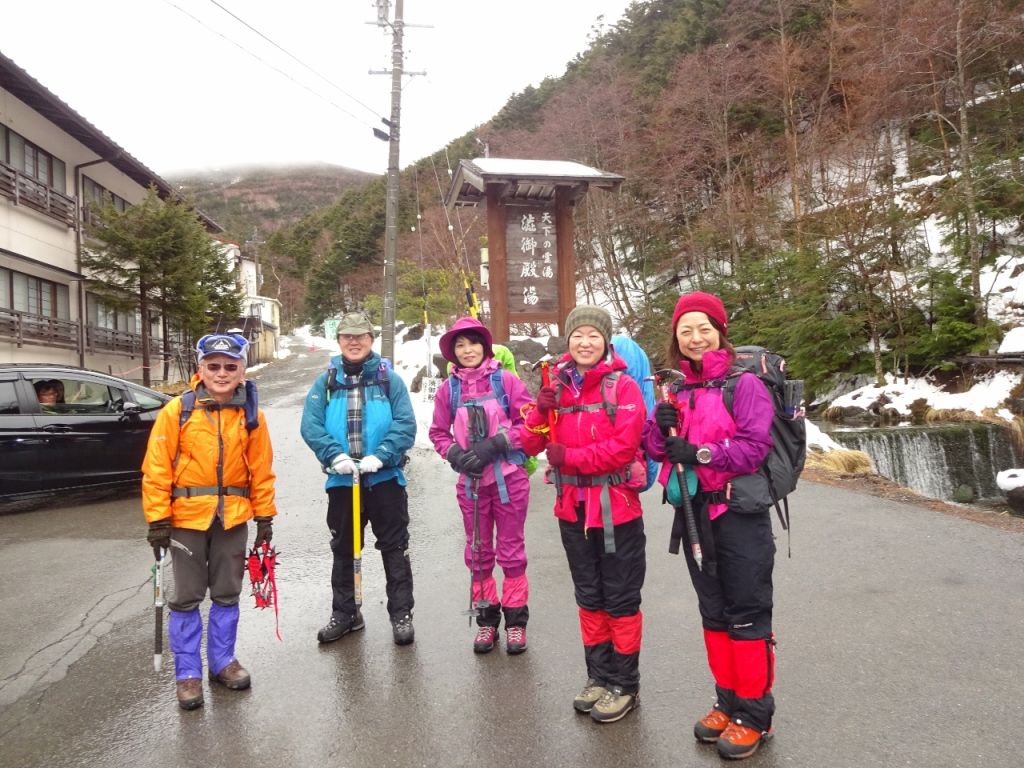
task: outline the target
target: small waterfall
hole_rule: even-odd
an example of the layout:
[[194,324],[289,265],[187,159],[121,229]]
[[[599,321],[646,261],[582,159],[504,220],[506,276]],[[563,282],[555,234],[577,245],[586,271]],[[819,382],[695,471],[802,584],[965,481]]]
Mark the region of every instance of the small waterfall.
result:
[[849,448],[863,451],[870,456],[879,474],[929,497],[951,501],[955,491],[962,484],[972,488],[975,500],[1002,496],[994,480],[998,471],[1021,466],[1006,429],[989,424],[950,424],[952,425],[854,429],[826,427],[830,437]]

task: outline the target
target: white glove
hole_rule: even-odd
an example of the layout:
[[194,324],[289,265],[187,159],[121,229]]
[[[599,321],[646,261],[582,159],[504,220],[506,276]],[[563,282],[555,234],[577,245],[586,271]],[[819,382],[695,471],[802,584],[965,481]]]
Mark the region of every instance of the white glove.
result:
[[341,453],[332,460],[331,467],[334,473],[341,475],[350,475],[354,473],[356,469],[355,461],[346,453]]
[[362,458],[359,463],[359,471],[364,474],[369,473],[373,473],[379,470],[383,467],[383,463],[379,458],[372,454],[370,454]]

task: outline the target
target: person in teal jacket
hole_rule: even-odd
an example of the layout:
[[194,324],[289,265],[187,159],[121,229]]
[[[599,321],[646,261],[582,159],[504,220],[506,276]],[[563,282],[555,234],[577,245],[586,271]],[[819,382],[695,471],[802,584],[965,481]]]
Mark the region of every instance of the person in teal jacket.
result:
[[341,354],[332,358],[327,370],[319,375],[306,396],[300,429],[303,439],[314,452],[326,475],[328,502],[327,518],[333,561],[331,581],[333,595],[330,621],[317,633],[319,643],[333,642],[350,632],[365,628],[361,612],[356,604],[353,571],[353,477],[357,472],[361,486],[361,521],[363,529],[369,520],[382,558],[386,579],[387,606],[396,645],[413,643],[413,576],[408,554],[409,518],[405,476],[402,470],[406,453],[415,444],[416,420],[406,384],[373,349],[373,327],[365,313],[353,312],[343,315],[337,331]]

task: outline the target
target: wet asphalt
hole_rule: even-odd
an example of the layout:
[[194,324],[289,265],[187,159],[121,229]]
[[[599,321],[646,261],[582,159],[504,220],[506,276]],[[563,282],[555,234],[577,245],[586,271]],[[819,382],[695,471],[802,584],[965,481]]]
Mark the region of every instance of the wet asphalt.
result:
[[[619,723],[602,726],[572,711],[571,700],[586,679],[571,585],[552,512],[553,492],[534,475],[527,538],[531,587],[527,653],[474,655],[468,618],[469,576],[462,562],[462,528],[454,498],[454,473],[432,452],[416,449],[408,468],[416,607],[416,643],[395,647],[384,606],[383,572],[370,535],[363,561],[366,630],[321,647],[315,633],[330,615],[329,556],[321,473],[297,431],[307,385],[326,362],[327,353],[303,350],[258,372],[261,395],[274,440],[279,514],[275,528],[282,642],[275,637],[275,616],[244,595],[237,654],[253,676],[253,689],[238,693],[205,683],[206,706],[188,713],[176,707],[170,654],[159,674],[152,669],[153,617],[149,551],[137,494],[44,507],[0,518],[0,767],[71,766],[324,766],[380,768],[387,766],[713,766],[721,763],[714,748],[695,743],[691,726],[713,703],[695,601],[681,559],[666,553],[671,519],[656,490],[644,494],[648,554],[640,708]],[[1019,766],[1017,735],[1024,710],[1024,679],[1019,658],[1024,628],[1024,536],[920,508],[807,482],[792,496],[792,558],[786,557],[787,535],[778,529],[775,628],[778,635],[775,739],[745,764],[753,766]]]

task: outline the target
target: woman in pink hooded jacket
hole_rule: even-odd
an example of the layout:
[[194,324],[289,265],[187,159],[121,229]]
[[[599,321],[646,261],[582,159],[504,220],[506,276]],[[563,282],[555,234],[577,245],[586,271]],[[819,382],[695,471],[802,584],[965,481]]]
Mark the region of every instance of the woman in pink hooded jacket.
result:
[[[459,319],[440,340],[441,355],[454,365],[451,376],[438,387],[429,437],[437,452],[458,472],[457,499],[462,512],[466,536],[465,561],[471,572],[471,599],[477,615],[478,630],[474,640],[474,652],[487,653],[494,648],[502,612],[505,620],[507,654],[517,654],[527,650],[526,627],[529,617],[527,567],[524,531],[529,498],[529,479],[523,467],[526,455],[519,450],[516,426],[522,423],[521,408],[533,401],[521,379],[503,369],[493,354],[491,332],[473,317]],[[493,573],[495,561],[502,569],[504,576],[500,599]]]
[[645,485],[646,466],[639,448],[646,411],[640,386],[626,374],[626,363],[613,352],[609,342],[613,325],[608,313],[597,306],[578,306],[566,320],[569,353],[560,360],[555,370],[556,385],[540,388],[536,408],[527,414],[522,440],[525,450],[533,455],[546,448],[558,495],[554,509],[574,586],[588,678],[583,690],[574,698],[574,708],[601,723],[617,722],[637,705],[639,688],[639,656],[642,635],[641,592],[645,576],[645,536],[639,492]]
[[774,664],[774,637],[772,629],[774,542],[769,511],[772,502],[765,481],[757,472],[772,446],[770,431],[774,410],[770,393],[755,375],[743,372],[735,381],[731,413],[723,398],[725,380],[732,374],[735,351],[727,336],[727,314],[719,297],[697,291],[680,297],[675,308],[667,358],[685,376],[674,403],[659,403],[644,430],[644,447],[653,459],[666,461],[660,477],[664,483],[675,464],[694,468],[700,485],[692,504],[705,557],[703,569],[699,568],[686,546],[687,563],[701,613],[708,661],[716,686],[717,700],[712,711],[694,725],[695,738],[704,743],[716,743],[721,756],[733,759],[749,757],[772,732]]

